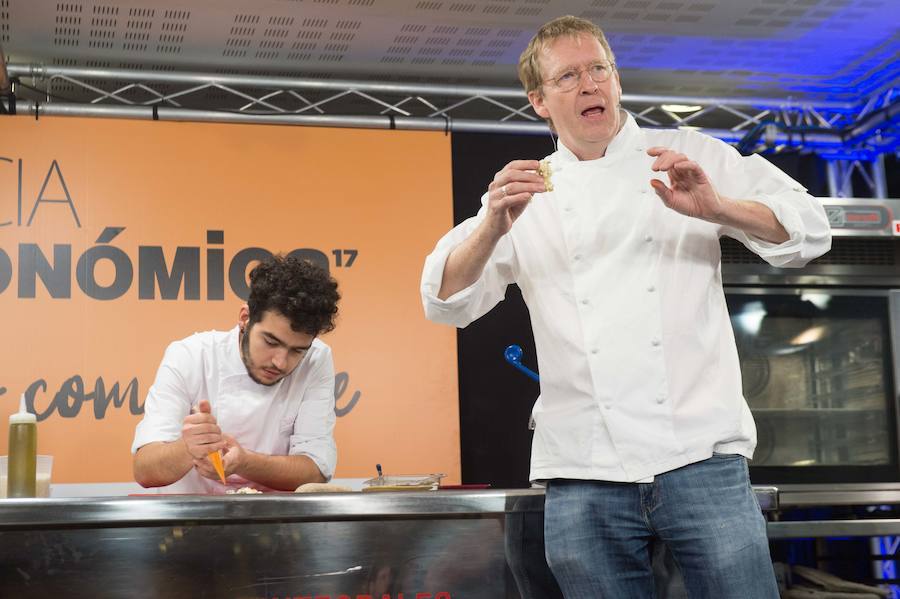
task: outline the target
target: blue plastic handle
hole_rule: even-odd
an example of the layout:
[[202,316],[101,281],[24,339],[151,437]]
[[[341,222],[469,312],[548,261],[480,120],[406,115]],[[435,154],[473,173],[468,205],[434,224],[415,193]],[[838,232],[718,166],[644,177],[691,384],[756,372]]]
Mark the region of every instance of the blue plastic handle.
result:
[[507,347],[504,352],[504,356],[507,362],[534,380],[539,382],[539,375],[522,364],[521,363],[521,359],[523,355],[523,349],[519,346],[514,344]]

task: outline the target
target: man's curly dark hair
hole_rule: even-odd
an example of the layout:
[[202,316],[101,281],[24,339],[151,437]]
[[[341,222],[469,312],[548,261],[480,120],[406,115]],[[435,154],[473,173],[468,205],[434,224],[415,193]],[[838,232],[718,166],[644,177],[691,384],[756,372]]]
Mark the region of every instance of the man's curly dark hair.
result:
[[248,302],[251,326],[260,320],[267,310],[274,310],[290,320],[292,330],[316,336],[334,329],[339,297],[337,282],[326,270],[310,261],[288,256],[276,255],[258,264],[250,273],[250,292]]

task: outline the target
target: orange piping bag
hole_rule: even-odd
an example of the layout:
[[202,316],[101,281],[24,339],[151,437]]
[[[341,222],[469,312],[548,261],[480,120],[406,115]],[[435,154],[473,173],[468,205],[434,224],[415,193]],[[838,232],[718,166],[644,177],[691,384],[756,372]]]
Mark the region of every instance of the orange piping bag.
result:
[[215,469],[223,485],[227,484],[225,476],[221,453],[218,451],[208,453],[208,458],[211,462]]

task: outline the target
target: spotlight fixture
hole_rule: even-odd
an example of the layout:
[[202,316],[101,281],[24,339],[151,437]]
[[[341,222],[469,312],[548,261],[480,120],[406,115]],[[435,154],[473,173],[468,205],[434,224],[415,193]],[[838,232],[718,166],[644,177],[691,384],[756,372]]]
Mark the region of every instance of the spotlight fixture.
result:
[[670,104],[664,104],[660,106],[664,110],[669,112],[683,114],[687,114],[699,111],[702,107],[698,105]]

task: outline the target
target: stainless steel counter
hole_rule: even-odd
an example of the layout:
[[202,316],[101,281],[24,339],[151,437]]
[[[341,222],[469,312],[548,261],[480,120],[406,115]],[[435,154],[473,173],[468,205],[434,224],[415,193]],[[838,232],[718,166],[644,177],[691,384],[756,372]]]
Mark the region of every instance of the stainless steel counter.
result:
[[119,498],[0,500],[0,597],[63,596],[95,597],[238,598],[312,597],[319,599],[370,597],[382,599],[520,598],[512,572],[533,571],[530,561],[546,569],[542,554],[543,492],[528,490],[503,491],[322,494],[316,495],[270,494],[209,497],[177,496]]
[[[851,506],[900,505],[900,486],[896,483],[850,483],[826,485],[778,485],[778,506],[783,509],[795,508]],[[900,535],[900,519],[888,518],[870,518],[872,519],[800,521],[772,521],[767,524],[767,531],[770,539],[812,538],[828,537]]]
[[778,485],[779,504],[783,507],[808,507],[819,506],[900,504],[900,483],[847,483],[845,484],[815,485]]
[[[233,495],[225,496],[183,496],[171,495],[113,498],[108,497],[63,499],[0,500],[0,532],[7,530],[170,525],[175,524],[229,524],[253,522],[289,522],[365,520],[378,520],[387,518],[446,519],[500,517],[512,513],[543,512],[544,493],[542,489],[509,490],[410,492]],[[762,509],[768,511],[778,508],[778,490],[774,487],[755,487],[755,493]]]
[[[230,495],[217,497],[177,496],[68,499],[0,500],[0,597],[54,596],[202,598],[245,597],[384,598],[449,599],[454,598],[521,598],[516,582],[524,575],[537,579],[529,582],[540,585],[547,572],[543,557],[543,489],[388,493]],[[900,521],[769,522],[769,536],[774,539],[811,536],[899,534]],[[778,491],[772,487],[754,488],[762,508],[770,511],[778,508]],[[549,589],[536,596],[554,597]]]
[[520,490],[448,491],[294,494],[288,493],[212,496],[166,495],[114,498],[104,498],[0,500],[0,530],[108,526],[152,526],[189,523],[202,524],[261,522],[299,522],[337,520],[374,520],[398,517],[421,519],[502,516],[508,513],[543,510],[543,490],[524,489]]

